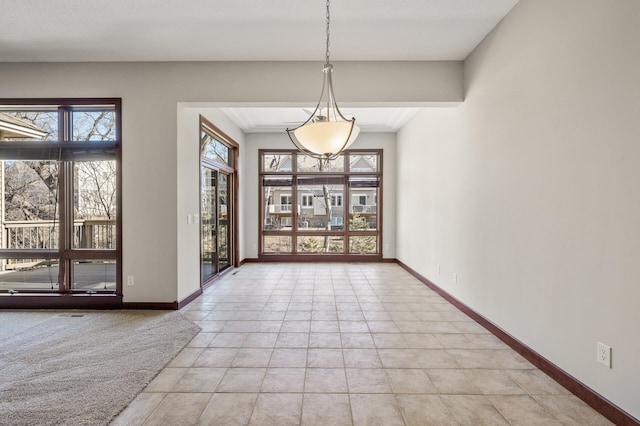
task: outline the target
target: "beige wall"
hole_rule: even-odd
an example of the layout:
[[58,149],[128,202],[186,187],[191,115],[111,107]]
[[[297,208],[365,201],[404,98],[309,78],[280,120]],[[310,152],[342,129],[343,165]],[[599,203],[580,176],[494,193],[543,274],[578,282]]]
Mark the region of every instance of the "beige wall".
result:
[[[178,103],[178,127],[177,150],[178,178],[177,205],[177,257],[177,268],[178,301],[183,299],[200,288],[200,230],[199,223],[192,215],[200,213],[200,195],[199,191],[200,169],[200,144],[199,121],[200,115],[206,118],[240,145],[239,152],[240,156],[237,167],[241,178],[245,135],[219,108],[203,107],[192,107],[190,103]],[[244,205],[242,199],[244,184],[239,189],[239,240],[241,241],[244,229]],[[240,244],[240,259],[244,258],[244,245]]]
[[[425,109],[398,133],[398,148],[398,258],[427,277],[552,362],[634,416],[640,418],[640,364],[638,259],[640,254],[640,198],[637,186],[640,179],[640,84],[640,2],[633,0],[522,0],[465,62],[466,100],[458,109]],[[596,363],[597,340],[613,347],[613,369]]]
[[[135,276],[135,287],[124,287],[124,302],[171,302],[182,299],[198,286],[196,226],[186,226],[186,214],[197,213],[197,154],[193,139],[195,112],[186,109],[209,108],[213,102],[217,106],[262,105],[301,106],[315,103],[323,65],[314,62],[132,63],[0,63],[0,98],[121,97],[123,110],[123,274]],[[380,105],[422,105],[459,103],[463,97],[463,75],[461,62],[348,62],[335,64],[335,88],[343,105],[349,102],[355,106]],[[231,134],[236,131],[214,115],[209,118]],[[251,257],[250,248],[241,243],[241,255]],[[244,228],[241,242],[249,238]],[[245,189],[241,175],[241,193]],[[178,133],[178,117],[182,123]],[[242,219],[245,212],[244,207],[240,213]]]

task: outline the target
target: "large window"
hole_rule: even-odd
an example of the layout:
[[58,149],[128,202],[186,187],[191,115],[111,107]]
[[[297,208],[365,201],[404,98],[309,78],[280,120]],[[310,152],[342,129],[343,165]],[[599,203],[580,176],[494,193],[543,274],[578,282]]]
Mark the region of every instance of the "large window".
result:
[[120,99],[75,99],[71,100],[0,100],[0,218],[2,235],[0,239],[0,293],[68,293],[121,295],[120,215],[119,202],[121,190],[119,164],[121,144]]
[[318,160],[294,151],[273,151],[261,150],[260,155],[260,168],[261,198],[260,215],[261,219],[260,258],[266,260],[289,256],[298,258],[305,255],[322,255],[339,259],[362,258],[381,259],[381,227],[379,221],[381,207],[378,202],[382,188],[381,151],[348,151],[337,159],[329,161]]

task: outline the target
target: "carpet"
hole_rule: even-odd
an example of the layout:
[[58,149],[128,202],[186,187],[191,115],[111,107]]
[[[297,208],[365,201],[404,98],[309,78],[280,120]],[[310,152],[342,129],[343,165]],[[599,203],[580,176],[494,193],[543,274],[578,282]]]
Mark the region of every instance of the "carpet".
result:
[[179,312],[153,311],[28,312],[0,311],[0,425],[106,425],[133,400],[136,395],[158,374],[199,331],[199,327],[182,316]]

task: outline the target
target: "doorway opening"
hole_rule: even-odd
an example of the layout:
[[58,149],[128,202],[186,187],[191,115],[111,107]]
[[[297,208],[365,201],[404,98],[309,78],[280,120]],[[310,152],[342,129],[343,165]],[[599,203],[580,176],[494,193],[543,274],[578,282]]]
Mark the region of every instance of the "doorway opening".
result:
[[238,257],[238,234],[237,203],[238,183],[237,172],[238,144],[204,117],[200,116],[200,264],[201,286],[205,286],[222,273],[233,267],[237,267]]

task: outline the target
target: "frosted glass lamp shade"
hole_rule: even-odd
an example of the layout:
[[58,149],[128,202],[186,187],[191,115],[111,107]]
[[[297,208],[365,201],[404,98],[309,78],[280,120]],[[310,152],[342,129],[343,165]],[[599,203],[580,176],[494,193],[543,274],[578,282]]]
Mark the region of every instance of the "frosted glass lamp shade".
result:
[[360,130],[354,121],[342,121],[340,122],[330,121],[317,122],[309,123],[298,128],[293,132],[296,139],[306,150],[319,155],[335,155],[347,148],[354,142],[358,135]]

